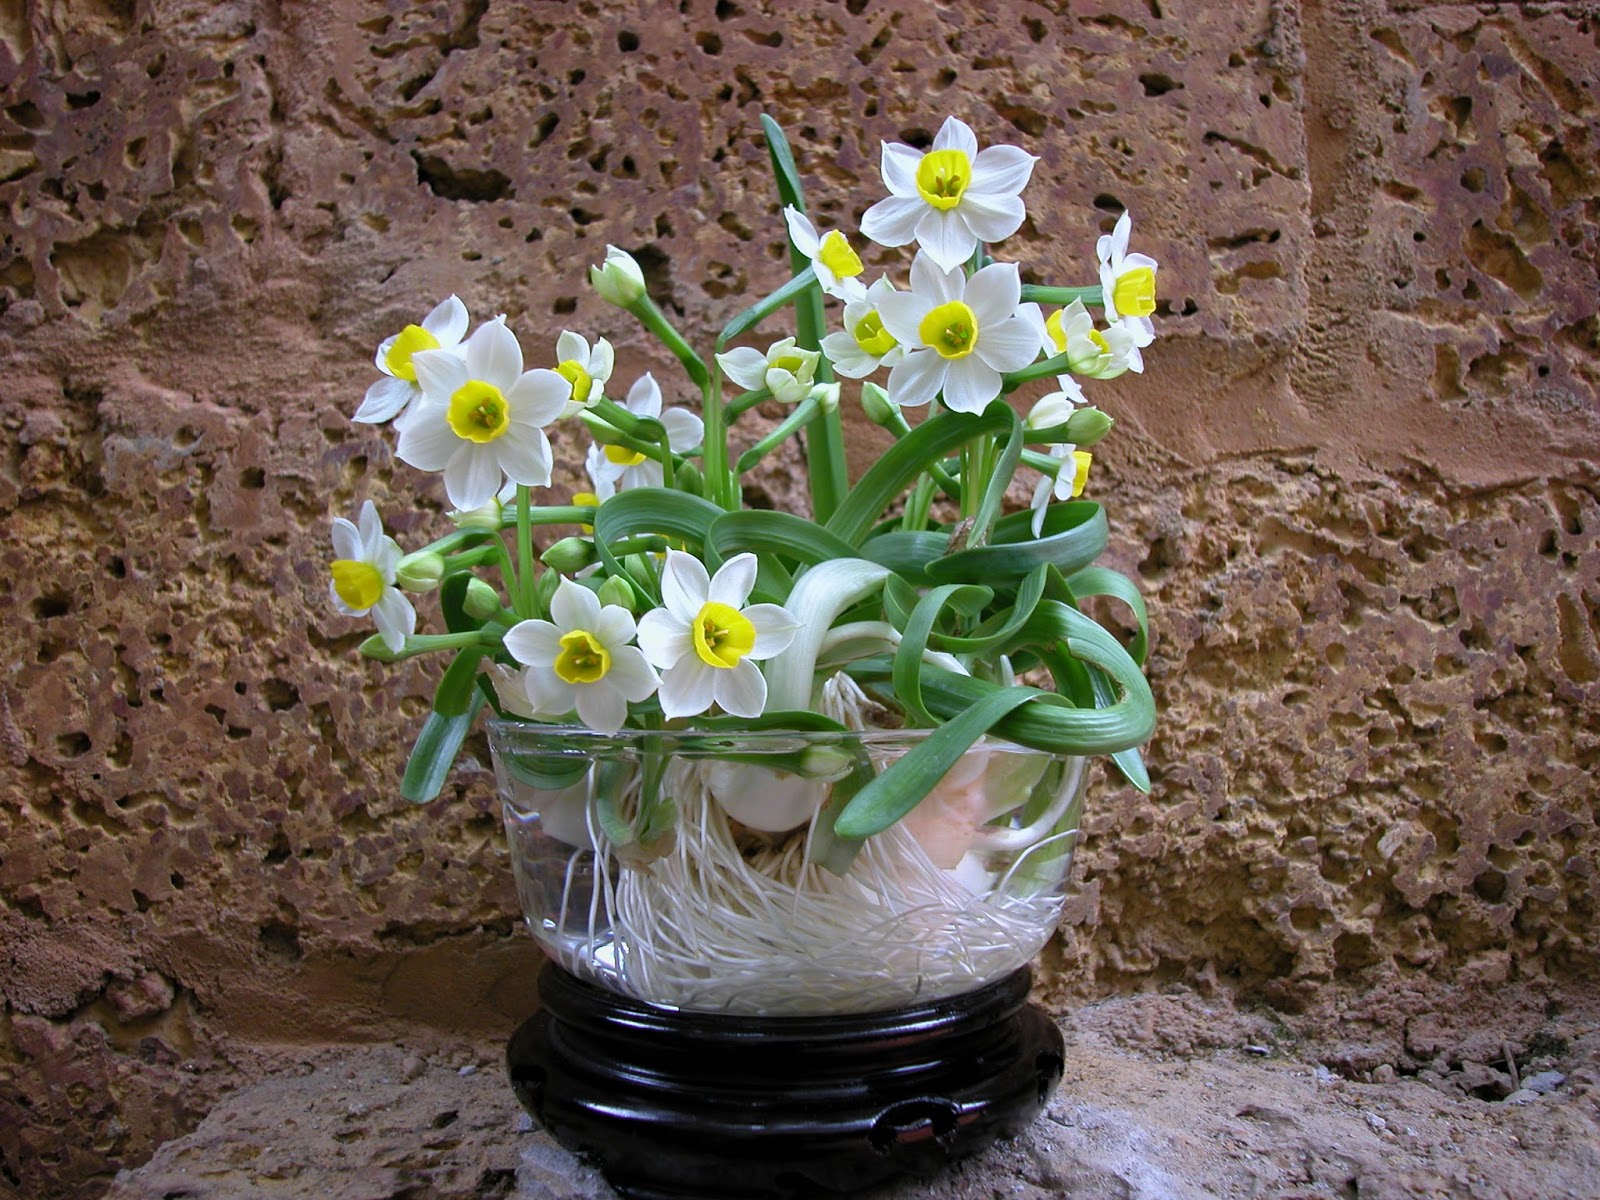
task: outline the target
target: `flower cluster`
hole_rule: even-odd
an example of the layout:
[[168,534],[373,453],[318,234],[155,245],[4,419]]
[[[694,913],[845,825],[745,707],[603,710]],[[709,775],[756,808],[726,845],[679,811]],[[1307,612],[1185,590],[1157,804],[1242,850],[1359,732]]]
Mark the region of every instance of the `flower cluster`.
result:
[[[1105,706],[1128,718],[1114,739],[1131,746],[1148,734],[1148,715],[1112,638],[1067,640],[1081,594],[1128,595],[1085,571],[1105,541],[1099,506],[1083,499],[1092,446],[1112,424],[1083,388],[1143,368],[1155,309],[1155,260],[1129,250],[1131,220],[1125,213],[1097,243],[1097,283],[1078,287],[1025,285],[1018,264],[991,258],[990,247],[1018,232],[1027,216],[1021,196],[1039,160],[1012,145],[981,148],[971,128],[950,117],[925,152],[900,143],[882,146],[883,197],[866,210],[855,244],[848,230],[818,228],[806,213],[786,142],[769,122],[794,278],[730,322],[703,357],[652,302],[640,265],[615,246],[589,274],[598,296],[640,321],[683,365],[682,382],[638,375],[622,394],[610,342],[566,329],[534,367],[501,315],[471,330],[468,309],[455,295],[378,345],[375,381],[353,419],[395,427],[399,460],[442,477],[456,528],[431,544],[404,555],[367,501],[356,523],[336,519],[330,590],[337,612],[377,623],[364,652],[388,660],[436,650],[455,655],[436,696],[432,735],[419,739],[416,755],[452,755],[473,715],[486,701],[503,714],[612,732],[731,718],[812,721],[840,677],[909,724],[936,724],[987,704],[994,716],[973,729],[1076,746],[1090,726],[1057,714]],[[812,516],[745,511],[741,481],[786,439],[804,438]],[[859,382],[860,404],[897,445],[852,488],[844,474],[840,378]],[[1057,682],[1026,722],[1011,728],[1007,694],[1020,667],[1043,667]],[[556,477],[555,450],[580,453],[590,485],[555,504],[535,499]],[[438,591],[442,631],[418,635],[416,610],[402,592]],[[1037,476],[1030,513],[1004,514],[1005,487],[1019,470]],[[791,305],[795,331],[764,344],[733,344]],[[762,436],[739,434],[738,418],[763,404],[780,420]],[[1011,400],[1026,383],[1055,379],[1022,421]],[[868,269],[895,247],[914,247],[904,276]],[[572,531],[536,553],[543,529]],[[931,407],[915,426],[902,410]],[[676,401],[687,388],[699,411]]]

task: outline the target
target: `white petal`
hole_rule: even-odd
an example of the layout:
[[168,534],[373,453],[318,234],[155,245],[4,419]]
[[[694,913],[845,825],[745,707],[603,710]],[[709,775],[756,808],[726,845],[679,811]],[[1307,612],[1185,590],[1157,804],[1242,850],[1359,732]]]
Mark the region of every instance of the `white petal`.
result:
[[1014,196],[1026,186],[1038,159],[1019,148],[1007,145],[996,145],[983,150],[974,158],[972,177],[963,201],[976,192],[988,195],[1005,195]]
[[452,294],[432,310],[421,322],[421,326],[438,340],[441,349],[447,349],[458,344],[466,332],[469,322],[468,311],[456,295]]
[[685,655],[693,652],[692,637],[687,624],[665,609],[655,609],[644,614],[638,623],[637,634],[639,646],[649,661],[657,667],[665,669],[673,666]]
[[960,266],[953,268],[942,268],[928,253],[920,252],[914,258],[910,272],[911,289],[915,293],[924,297],[931,307],[954,300],[962,299],[965,286],[965,275]]
[[493,450],[483,453],[475,443],[463,442],[445,466],[444,479],[448,498],[455,509],[466,510],[477,508],[492,499],[502,482],[502,473]]
[[668,718],[694,716],[706,711],[714,700],[716,677],[722,671],[705,664],[694,653],[688,653],[663,674],[658,694],[663,713]]
[[379,423],[389,420],[399,413],[420,389],[409,381],[387,376],[371,384],[365,395],[363,401],[351,420],[363,423]]
[[578,715],[583,724],[590,729],[605,734],[614,734],[626,723],[628,712],[626,701],[616,690],[608,685],[609,676],[595,683],[576,688],[576,707]]
[[516,338],[500,318],[480,326],[468,341],[465,361],[470,378],[485,381],[505,391],[509,390],[523,373],[523,356]]
[[620,605],[607,604],[600,607],[591,624],[582,627],[593,633],[607,650],[614,653],[634,640],[637,630],[637,624],[632,614]]
[[[861,349],[849,334],[838,333],[823,339],[823,348],[832,363],[835,373],[851,379],[862,379],[876,371],[880,365],[879,359]],[[830,339],[839,339],[831,344]]]
[[964,298],[966,304],[972,309],[980,330],[1013,316],[1020,302],[1020,275],[1015,263],[990,263],[974,274],[967,282]]
[[540,714],[548,716],[559,716],[571,711],[576,703],[576,690],[574,686],[560,679],[551,668],[543,665],[529,668],[525,674],[525,684],[529,699]]
[[418,386],[426,395],[447,404],[452,396],[470,377],[466,362],[453,352],[442,350],[427,350],[414,353],[411,360],[417,376]]
[[726,561],[710,581],[707,591],[708,601],[727,605],[736,609],[743,608],[756,579],[757,563],[754,553],[742,553]]
[[981,413],[1000,392],[1002,382],[1000,374],[983,362],[977,353],[949,363],[943,386],[944,404],[953,411],[968,413]]
[[538,715],[527,691],[526,670],[522,667],[514,671],[503,664],[490,663],[487,668],[490,680],[501,708],[515,716],[532,719]]
[[501,472],[514,483],[532,487],[548,486],[551,479],[552,455],[549,440],[541,429],[513,426],[492,444],[493,450],[489,456],[496,465],[494,486],[497,490],[501,483],[498,477]]
[[595,593],[589,589],[563,577],[558,583],[550,604],[550,616],[555,625],[564,632],[579,630],[593,632],[600,616],[601,605]]
[[611,668],[606,678],[627,701],[636,702],[644,700],[656,691],[660,682],[659,676],[646,659],[642,651],[636,647],[624,646],[612,652]]
[[768,692],[766,682],[756,664],[745,657],[731,669],[714,670],[714,697],[718,705],[729,714],[750,718],[760,717],[765,707]]
[[335,517],[332,521],[331,535],[336,559],[340,560],[359,561],[362,549],[360,536],[356,526],[345,518]]
[[374,621],[387,648],[394,654],[403,650],[405,638],[415,631],[416,615],[414,607],[396,588],[385,589],[372,611]]
[[398,339],[398,335],[391,335],[380,342],[375,355],[375,366],[386,375],[393,375],[387,361],[387,356],[393,345]]
[[396,453],[398,458],[417,469],[430,472],[444,470],[452,456],[463,446],[463,440],[456,435],[447,422],[444,406],[437,404],[425,404],[420,408],[412,407],[412,418],[401,428]]
[[660,414],[658,418],[667,432],[669,448],[680,453],[700,445],[703,440],[703,421],[699,416],[683,408],[673,407]]
[[991,367],[1004,373],[1020,370],[1037,360],[1039,348],[1036,329],[1021,317],[1011,317],[1001,321],[980,325],[979,339],[974,354]]
[[1119,269],[1125,256],[1131,233],[1131,213],[1125,210],[1117,221],[1110,239],[1110,259]]
[[767,356],[752,347],[738,347],[715,357],[729,379],[748,391],[764,387],[767,364]]
[[783,213],[792,243],[799,252],[809,258],[816,257],[820,244],[820,240],[814,226],[806,216],[791,205],[786,206]]
[[383,536],[382,524],[374,502],[369,499],[364,501],[358,513],[357,526],[363,550],[362,559],[370,562],[377,552],[379,543]]
[[574,361],[587,369],[589,354],[589,346],[585,338],[574,332],[564,330],[558,337],[556,345],[556,356],[558,362]]
[[659,385],[651,373],[646,372],[630,387],[625,406],[627,410],[639,416],[655,418],[661,414],[662,397]]
[[956,117],[952,116],[947,118],[934,139],[932,148],[936,150],[953,149],[963,151],[970,159],[976,159],[978,152],[976,137],[970,127]]
[[955,271],[972,256],[978,241],[959,214],[959,208],[942,211],[929,208],[918,222],[915,233],[919,247],[944,271]]
[[508,419],[515,424],[545,426],[555,420],[565,408],[571,388],[564,378],[552,370],[537,368],[522,374],[504,394],[509,406]]
[[918,196],[907,196],[890,196],[871,206],[863,215],[860,228],[862,235],[881,245],[891,247],[906,245],[915,239],[917,224],[923,214],[930,209]]
[[1146,267],[1153,271],[1158,269],[1159,265],[1156,260],[1147,255],[1140,253],[1126,255],[1122,260],[1120,273],[1141,267]]
[[527,665],[551,666],[559,654],[562,630],[550,621],[529,619],[519,622],[506,632],[503,640],[506,650],[520,663]]
[[1034,537],[1039,538],[1048,505],[1052,494],[1053,482],[1049,476],[1043,476],[1036,485],[1030,505],[1033,511],[1031,522],[1031,530]]
[[756,636],[754,646],[747,656],[756,660],[766,660],[786,649],[793,640],[801,625],[788,610],[777,604],[755,604],[743,610],[743,614],[755,628]]
[[991,243],[1001,241],[1015,233],[1020,228],[1026,214],[1023,202],[1015,195],[1000,195],[968,191],[963,197],[957,209],[970,231],[979,241]]
[[614,368],[614,349],[605,338],[598,338],[589,360],[588,370],[592,380],[598,385],[608,382]]
[[668,549],[665,569],[662,576],[662,594],[665,607],[682,622],[693,621],[708,599],[710,580],[704,565],[692,555],[680,551]]
[[927,404],[940,389],[946,375],[946,361],[931,349],[910,351],[891,371],[887,385],[891,402],[903,407]]
[[924,153],[902,143],[882,143],[881,174],[885,185],[892,195],[903,197],[919,197],[916,174],[924,157]]
[[383,536],[375,553],[370,561],[378,570],[386,585],[393,585],[398,564],[403,555],[398,543],[392,538]]
[[878,312],[884,328],[899,342],[914,348],[921,346],[920,324],[922,320],[935,305],[927,296],[914,292],[903,292],[888,296],[879,301]]

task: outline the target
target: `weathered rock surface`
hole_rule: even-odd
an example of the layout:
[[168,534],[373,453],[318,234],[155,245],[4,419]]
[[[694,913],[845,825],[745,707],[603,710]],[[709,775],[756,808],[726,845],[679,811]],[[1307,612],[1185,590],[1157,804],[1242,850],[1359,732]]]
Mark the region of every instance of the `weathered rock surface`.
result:
[[[869,200],[880,140],[926,141],[947,111],[1038,154],[1028,225],[1001,249],[1042,282],[1086,280],[1094,238],[1124,206],[1161,267],[1162,327],[1145,375],[1092,389],[1120,426],[1095,459],[1119,565],[1144,581],[1156,624],[1151,671],[1165,718],[1149,754],[1156,792],[1098,791],[1074,911],[1042,967],[1049,1002],[1184,981],[1204,996],[1258,996],[1351,1071],[1486,1068],[1529,1051],[1544,1020],[1597,983],[1596,767],[1600,765],[1600,286],[1599,23],[1586,6],[1248,2],[1234,5],[825,3],[801,9],[749,0],[572,4],[64,0],[0,8],[0,578],[0,1106],[0,1185],[41,1199],[92,1193],[264,1068],[248,1044],[502,1034],[530,1009],[535,950],[520,932],[481,740],[435,805],[411,810],[394,788],[438,666],[384,669],[355,658],[364,631],[326,606],[327,520],[372,497],[408,546],[439,530],[443,490],[395,460],[388,432],[350,424],[377,342],[454,290],[477,316],[504,311],[534,361],[569,327],[616,342],[621,385],[648,368],[681,400],[668,360],[588,293],[584,271],[612,242],[638,253],[660,302],[700,342],[783,275],[783,245],[756,117],[768,111],[789,130],[821,218],[850,225]],[[779,508],[803,502],[791,459],[779,459],[753,495]],[[858,469],[882,443],[858,420],[849,440]]]
[[[908,1180],[875,1190],[862,1200],[988,1200],[992,1198],[1121,1197],[1127,1200],[1278,1199],[1333,1195],[1478,1198],[1498,1200],[1588,1200],[1600,1159],[1600,1025],[1568,1020],[1543,1030],[1570,1073],[1562,1084],[1521,1104],[1496,1103],[1460,1091],[1446,1081],[1348,1079],[1305,1055],[1270,1016],[1245,1014],[1189,996],[1151,994],[1089,1006],[1067,1019],[1067,1075],[1044,1115],[1024,1134],[928,1180]],[[227,1097],[192,1134],[163,1146],[149,1165],[119,1177],[110,1200],[221,1200],[235,1196],[455,1200],[614,1200],[615,1192],[520,1115],[500,1068],[440,1053],[425,1063],[389,1046],[309,1055],[299,1073],[276,1077]]]

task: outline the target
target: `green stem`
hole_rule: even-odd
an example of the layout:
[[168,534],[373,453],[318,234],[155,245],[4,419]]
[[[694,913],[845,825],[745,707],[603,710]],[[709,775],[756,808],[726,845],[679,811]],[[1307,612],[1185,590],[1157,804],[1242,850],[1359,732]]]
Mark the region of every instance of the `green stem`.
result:
[[809,396],[800,403],[783,422],[741,456],[735,468],[736,474],[743,475],[756,465],[768,454],[796,431],[812,422],[820,406],[815,397]]
[[1070,369],[1067,353],[1062,353],[1032,365],[1019,371],[1004,375],[1002,379],[1002,392],[1008,393],[1028,382],[1041,378],[1067,373]]
[[[529,507],[527,520],[530,526],[562,525],[566,524],[581,525],[592,524],[595,509],[591,506],[554,506],[538,507]],[[502,511],[502,528],[520,527],[521,516],[514,507]]]
[[1103,289],[1098,285],[1083,287],[1057,287],[1037,285],[1022,285],[1021,302],[1036,302],[1050,304],[1068,305],[1075,300],[1080,300],[1086,305],[1103,306]]
[[534,589],[534,559],[532,538],[531,503],[529,487],[519,484],[516,493],[516,534],[517,556],[516,588],[514,595],[514,608],[523,618],[531,618],[535,612]]
[[362,643],[360,651],[364,656],[385,662],[396,662],[426,653],[477,647],[489,648],[501,644],[503,632],[498,629],[492,632],[473,630],[456,633],[431,635],[407,635],[403,649],[397,653],[389,650],[379,635],[374,635]]
[[726,406],[727,419],[729,424],[739,416],[771,397],[771,392],[767,387],[757,389],[745,392],[737,397]]
[[704,362],[690,345],[660,311],[647,294],[627,307],[629,311],[666,346],[680,361],[692,382],[701,387],[705,387],[711,376]]
[[731,511],[737,507],[737,501],[733,500],[727,455],[725,409],[721,393],[721,368],[715,368],[703,388],[702,416],[704,428],[702,447],[702,459],[708,499],[722,507]]

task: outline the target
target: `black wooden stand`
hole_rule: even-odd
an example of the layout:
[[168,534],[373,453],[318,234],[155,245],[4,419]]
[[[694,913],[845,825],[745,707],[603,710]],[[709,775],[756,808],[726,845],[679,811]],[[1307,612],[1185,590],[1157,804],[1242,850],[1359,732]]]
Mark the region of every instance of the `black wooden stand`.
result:
[[600,1169],[614,1188],[632,1200],[784,1200],[855,1191],[903,1173],[925,1174],[1021,1129],[1038,1115],[1063,1072],[1061,1033],[1041,1010],[1025,1003],[1031,976],[1027,968],[967,995],[870,1014],[820,1017],[751,1017],[665,1009],[622,997],[547,964],[538,981],[543,1010],[516,1030],[506,1051],[511,1081],[521,1103],[560,1143]]

